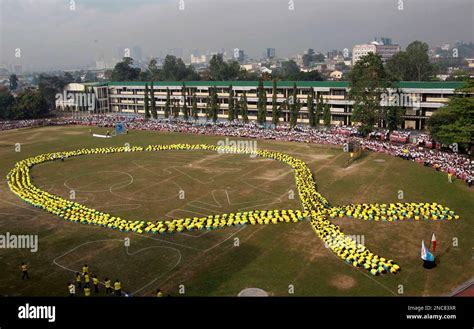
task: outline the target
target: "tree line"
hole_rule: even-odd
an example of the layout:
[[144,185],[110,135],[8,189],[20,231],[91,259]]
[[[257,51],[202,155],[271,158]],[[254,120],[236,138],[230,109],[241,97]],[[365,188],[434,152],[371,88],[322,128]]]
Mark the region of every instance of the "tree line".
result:
[[[185,120],[197,120],[199,116],[198,100],[196,94],[186,95],[186,85],[183,81],[180,97],[172,96],[169,88],[166,89],[166,99],[164,107],[164,116],[166,119],[173,118],[175,119],[181,116]],[[290,125],[293,129],[297,124],[298,118],[303,104],[298,97],[297,85],[295,83],[292,88],[291,95],[282,102],[278,103],[277,86],[277,80],[274,79],[272,85],[272,99],[271,103],[272,113],[271,123],[275,126],[279,124],[283,114],[288,111]],[[307,95],[306,103],[309,119],[309,126],[318,127],[322,119],[325,126],[330,126],[331,120],[330,105],[324,101],[321,94],[316,94],[312,92]],[[244,122],[249,122],[249,117],[247,96],[247,92],[244,90],[239,99],[236,95],[232,85],[229,85],[227,117],[227,121],[240,120]],[[221,107],[216,86],[209,89],[209,95],[205,97],[205,107],[204,112],[206,120],[217,121]],[[268,96],[262,79],[260,80],[256,91],[257,99],[257,124],[264,125],[267,121],[267,105]],[[145,83],[144,100],[144,113],[146,119],[159,117],[156,108],[156,100],[154,94],[153,82]]]

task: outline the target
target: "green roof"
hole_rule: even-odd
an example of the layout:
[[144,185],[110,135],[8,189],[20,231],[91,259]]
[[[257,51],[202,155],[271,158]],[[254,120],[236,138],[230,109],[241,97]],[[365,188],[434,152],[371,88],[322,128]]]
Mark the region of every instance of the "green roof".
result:
[[[464,86],[465,82],[434,82],[428,81],[418,82],[404,81],[396,84],[399,88],[435,89],[456,89]],[[350,85],[348,81],[277,81],[277,87],[292,87],[296,83],[297,87],[303,88],[306,87],[346,88]],[[225,87],[230,85],[238,87],[257,87],[259,82],[257,81],[184,81],[185,85],[188,87],[194,87],[198,86],[211,87],[215,86],[220,87]],[[145,86],[145,84],[150,85],[151,82],[147,81],[112,81],[104,84],[111,86]],[[183,82],[181,81],[153,81],[154,86],[182,86]],[[273,83],[272,81],[264,81],[264,87],[271,87]]]

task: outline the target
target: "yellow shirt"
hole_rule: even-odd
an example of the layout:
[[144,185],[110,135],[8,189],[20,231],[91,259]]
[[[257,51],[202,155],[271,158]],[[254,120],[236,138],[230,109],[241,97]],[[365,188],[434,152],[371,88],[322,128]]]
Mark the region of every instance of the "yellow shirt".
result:
[[98,285],[99,284],[99,280],[97,278],[93,278],[93,283],[94,285]]
[[120,290],[121,288],[121,283],[119,282],[115,282],[114,285],[115,290]]
[[90,296],[90,288],[84,288],[84,292],[85,296]]
[[105,286],[106,288],[110,288],[111,286],[111,282],[112,281],[109,280],[105,281]]

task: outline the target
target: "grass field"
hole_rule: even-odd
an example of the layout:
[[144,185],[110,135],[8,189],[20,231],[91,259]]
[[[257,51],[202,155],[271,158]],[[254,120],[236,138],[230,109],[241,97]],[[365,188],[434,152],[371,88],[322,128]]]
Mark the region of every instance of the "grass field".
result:
[[[294,295],[331,296],[385,296],[400,295],[402,284],[404,296],[447,294],[473,276],[474,191],[458,180],[449,185],[446,175],[401,159],[374,153],[366,153],[348,168],[343,168],[349,156],[337,148],[299,143],[258,141],[258,148],[287,153],[305,161],[313,171],[318,189],[333,205],[367,202],[398,202],[399,191],[403,191],[405,202],[438,202],[451,208],[461,216],[461,220],[446,222],[367,222],[346,218],[334,220],[346,234],[363,236],[367,247],[379,255],[394,259],[403,269],[398,275],[372,276],[365,271],[348,265],[332,254],[318,238],[307,221],[294,224],[234,227],[221,230],[162,235],[138,235],[67,222],[27,205],[9,191],[4,177],[17,161],[41,153],[91,147],[183,143],[205,143],[214,145],[223,137],[135,131],[109,139],[92,138],[85,127],[46,127],[42,128],[0,132],[0,174],[3,178],[0,187],[0,234],[39,234],[39,250],[35,253],[22,249],[0,249],[0,296],[64,296],[68,294],[67,284],[84,263],[88,263],[92,272],[102,278],[121,279],[124,290],[139,296],[151,296],[157,287],[176,297],[182,284],[185,296],[235,296],[244,288],[259,287],[274,296],[287,296],[290,284],[294,287]],[[69,199],[73,190],[77,202],[130,219],[147,220],[197,216],[252,209],[300,209],[292,169],[280,162],[241,155],[223,154],[207,151],[166,151],[86,156],[41,164],[32,170],[33,182],[45,190]],[[438,267],[428,271],[421,266],[420,251],[421,240],[429,241],[434,231],[438,240]],[[20,262],[30,263],[30,281],[21,281]],[[130,247],[123,246],[125,237],[130,238]],[[20,143],[21,152],[15,152],[15,143]],[[95,127],[94,132],[104,131]]]

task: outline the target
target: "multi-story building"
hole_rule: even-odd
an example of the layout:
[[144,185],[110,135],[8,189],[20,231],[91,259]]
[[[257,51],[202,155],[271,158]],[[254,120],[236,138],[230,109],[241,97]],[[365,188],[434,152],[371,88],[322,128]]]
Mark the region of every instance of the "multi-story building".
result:
[[[456,89],[463,86],[464,82],[399,82],[394,90],[388,90],[383,106],[402,106],[405,110],[403,128],[424,129],[428,118],[439,108],[445,105],[448,101],[448,97],[453,95]],[[354,124],[352,117],[353,102],[348,97],[349,85],[347,81],[278,81],[276,91],[278,106],[290,98],[296,83],[297,97],[302,106],[297,122],[304,123],[310,122],[306,105],[308,95],[315,97],[321,96],[324,102],[329,104],[331,113],[331,123],[349,125]],[[189,108],[191,103],[191,97],[196,94],[199,117],[205,117],[206,104],[212,88],[216,88],[220,107],[218,117],[223,119],[227,118],[230,85],[232,86],[235,100],[240,100],[242,95],[246,94],[250,121],[257,119],[257,81],[187,81],[185,85],[185,98]],[[88,88],[96,93],[96,99],[101,103],[96,107],[98,112],[103,113],[113,112],[117,113],[144,114],[144,104],[145,82],[107,82],[109,83],[88,84]],[[155,81],[154,86],[154,94],[156,107],[159,115],[164,115],[167,93],[169,89],[171,101],[183,103],[183,82],[173,81],[173,82]],[[272,81],[264,81],[264,86],[267,96],[267,120],[271,122],[272,112]],[[65,88],[70,92],[82,91],[81,84],[71,84]],[[289,121],[290,114],[288,110],[282,112],[282,121]],[[381,121],[378,125],[385,126],[385,122]]]
[[370,53],[379,54],[384,62],[395,54],[400,52],[401,48],[399,45],[389,44],[384,44],[380,42],[374,41],[369,44],[354,45],[352,53],[352,63],[353,65],[359,61],[361,57],[365,56]]
[[274,59],[276,55],[276,53],[275,48],[267,48],[266,51],[266,57],[269,59]]

